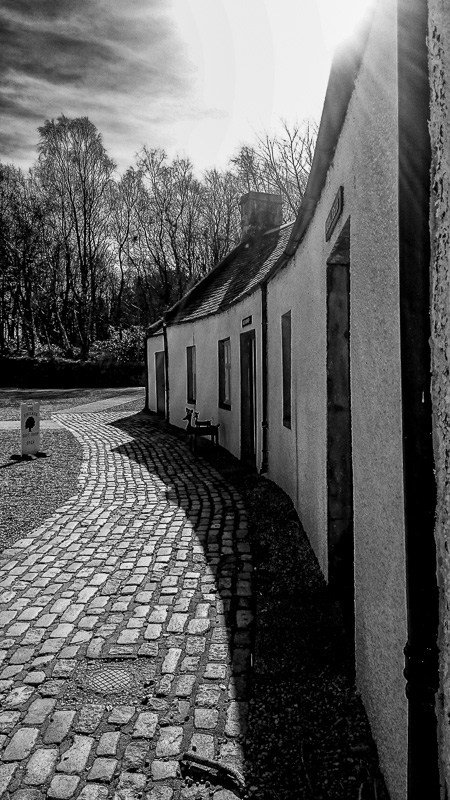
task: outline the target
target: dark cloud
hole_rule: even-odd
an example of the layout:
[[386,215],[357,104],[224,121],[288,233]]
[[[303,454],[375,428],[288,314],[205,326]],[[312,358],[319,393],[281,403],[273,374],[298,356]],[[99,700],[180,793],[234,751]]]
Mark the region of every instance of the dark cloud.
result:
[[[69,116],[88,115],[101,130],[101,125],[117,127],[116,119],[120,116],[122,133],[131,132],[138,116],[161,119],[174,113],[178,100],[188,92],[190,69],[184,58],[179,40],[166,15],[164,0],[0,0],[0,109],[4,113],[0,157],[6,152],[10,155],[13,140],[16,136],[18,152],[24,153],[24,136],[31,137],[30,127],[23,131],[23,120],[33,123],[65,113]],[[33,135],[33,146],[37,138],[36,131]]]

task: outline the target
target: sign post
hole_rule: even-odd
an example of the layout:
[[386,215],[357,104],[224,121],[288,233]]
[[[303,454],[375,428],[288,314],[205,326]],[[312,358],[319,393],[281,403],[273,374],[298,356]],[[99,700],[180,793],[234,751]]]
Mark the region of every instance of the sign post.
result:
[[21,450],[22,456],[27,455],[36,455],[40,450],[40,406],[39,402],[34,402],[30,401],[25,403],[21,403]]

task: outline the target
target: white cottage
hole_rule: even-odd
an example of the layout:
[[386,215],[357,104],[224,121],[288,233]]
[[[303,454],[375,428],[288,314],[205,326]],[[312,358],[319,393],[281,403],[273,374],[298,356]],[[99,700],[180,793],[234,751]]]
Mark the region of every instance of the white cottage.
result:
[[292,499],[327,580],[341,602],[355,649],[355,680],[363,698],[392,800],[446,798],[450,792],[448,587],[450,582],[448,538],[450,507],[448,408],[449,362],[449,134],[448,103],[450,20],[450,0],[377,0],[369,20],[352,47],[340,50],[332,66],[311,174],[297,220],[282,227],[279,196],[251,192],[241,200],[243,236],[238,246],[150,330],[147,342],[148,408],[182,428],[187,405],[220,423],[220,444],[279,484]]

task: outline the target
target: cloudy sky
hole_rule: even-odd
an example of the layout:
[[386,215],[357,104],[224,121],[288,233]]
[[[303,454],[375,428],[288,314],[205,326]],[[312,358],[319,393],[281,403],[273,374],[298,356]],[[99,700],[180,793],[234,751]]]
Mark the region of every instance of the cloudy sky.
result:
[[172,157],[176,152],[190,157],[199,170],[212,166],[223,167],[241,143],[251,141],[256,133],[274,129],[280,117],[291,121],[312,118],[319,120],[336,32],[345,19],[342,9],[346,2],[351,15],[355,0],[257,0],[0,0],[0,160],[27,168],[35,158],[39,124],[59,116],[88,116],[102,133],[109,153],[123,171],[143,145],[164,147]]

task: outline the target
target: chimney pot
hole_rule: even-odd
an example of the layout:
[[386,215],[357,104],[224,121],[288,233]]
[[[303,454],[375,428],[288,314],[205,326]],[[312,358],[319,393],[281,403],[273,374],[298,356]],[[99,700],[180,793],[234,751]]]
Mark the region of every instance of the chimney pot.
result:
[[250,191],[241,197],[240,201],[241,215],[241,234],[243,239],[269,230],[278,227],[282,224],[282,195],[255,191]]

